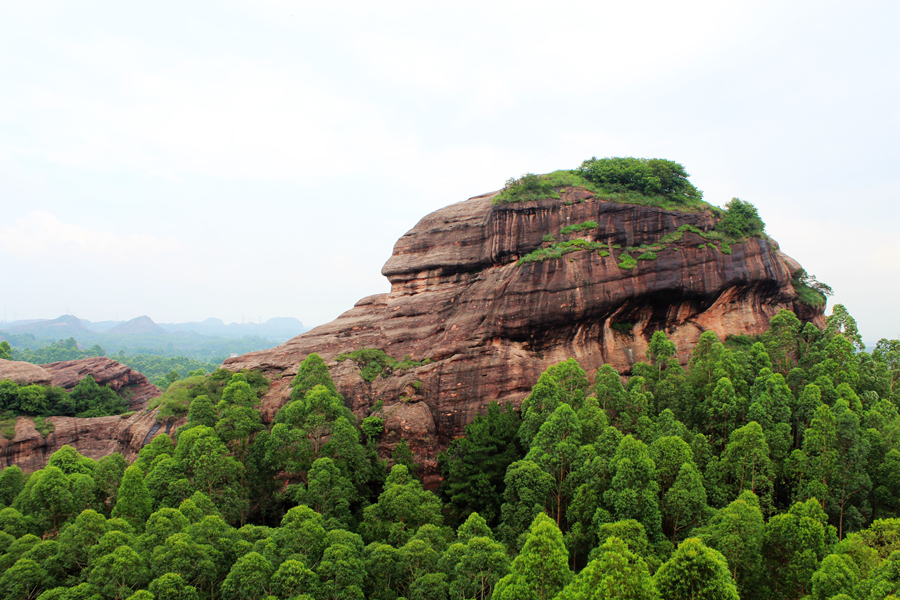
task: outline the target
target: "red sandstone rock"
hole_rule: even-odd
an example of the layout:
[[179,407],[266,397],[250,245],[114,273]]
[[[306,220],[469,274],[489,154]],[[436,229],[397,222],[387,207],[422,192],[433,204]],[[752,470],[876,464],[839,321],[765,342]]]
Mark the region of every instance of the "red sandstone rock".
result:
[[5,380],[10,380],[19,385],[29,385],[33,384],[44,385],[50,385],[51,375],[47,370],[39,366],[30,363],[19,361],[12,361],[0,359],[0,381]]
[[115,391],[128,399],[129,410],[142,410],[147,407],[148,400],[161,395],[161,390],[150,383],[144,375],[117,361],[103,357],[88,358],[70,361],[63,361],[42,365],[52,376],[52,385],[70,390],[90,374],[100,386],[108,385]]
[[[33,471],[44,467],[51,454],[67,443],[85,456],[96,459],[119,451],[128,460],[133,460],[141,447],[156,435],[174,429],[172,423],[162,429],[156,422],[156,411],[147,411],[148,400],[161,395],[161,390],[149,383],[145,376],[120,363],[107,358],[98,357],[71,361],[57,362],[41,366],[29,365],[35,373],[45,373],[45,378],[40,384],[62,387],[69,391],[88,375],[92,375],[99,385],[108,385],[118,393],[127,396],[132,415],[89,418],[85,419],[70,417],[50,417],[45,420],[54,425],[54,431],[45,438],[34,428],[32,419],[24,417],[17,418],[14,438],[10,440],[0,437],[0,468],[14,464],[26,471]],[[4,378],[2,374],[10,361],[0,361],[0,379]],[[28,365],[28,363],[11,363],[15,365]]]
[[[260,369],[270,376],[285,375],[263,400],[268,420],[289,397],[289,382],[303,358],[317,351],[329,365],[337,387],[357,414],[365,417],[377,400],[395,404],[417,381],[416,394],[429,410],[410,421],[415,427],[396,429],[417,446],[416,451],[433,470],[437,449],[448,444],[489,400],[520,402],[543,370],[572,356],[591,374],[607,362],[623,373],[643,358],[652,332],[662,329],[679,346],[678,360],[684,363],[701,332],[712,329],[721,339],[730,334],[758,334],[766,330],[770,318],[783,308],[792,309],[803,319],[824,325],[822,311],[799,306],[790,276],[800,265],[780,252],[773,240],[753,239],[731,246],[731,255],[699,246],[707,241],[690,232],[658,253],[657,260],[639,261],[635,269],[619,269],[617,244],[623,247],[654,243],[686,223],[705,231],[713,228],[717,218],[711,213],[681,213],[645,206],[607,202],[583,190],[568,190],[560,199],[493,206],[491,193],[453,205],[428,215],[398,241],[382,272],[393,285],[390,293],[366,297],[338,318],[272,349],[226,360],[227,369]],[[571,236],[607,244],[612,256],[580,251],[559,258],[518,266],[518,259],[540,246],[545,233],[562,240],[561,227],[596,220],[601,227]],[[432,359],[430,364],[368,383],[350,361],[334,362],[339,353],[364,348],[380,348],[395,358]],[[433,431],[438,444],[418,443]],[[618,323],[634,324],[628,333],[611,326]]]
[[0,469],[15,464],[25,471],[30,472],[43,468],[52,454],[62,446],[68,444],[85,456],[96,459],[117,452],[121,453],[128,461],[134,460],[140,448],[157,434],[168,433],[172,426],[159,427],[155,418],[156,411],[141,411],[129,416],[114,416],[83,419],[71,417],[50,417],[45,420],[54,426],[55,430],[45,438],[35,429],[32,419],[23,417],[17,419],[14,438],[10,441],[0,436]]

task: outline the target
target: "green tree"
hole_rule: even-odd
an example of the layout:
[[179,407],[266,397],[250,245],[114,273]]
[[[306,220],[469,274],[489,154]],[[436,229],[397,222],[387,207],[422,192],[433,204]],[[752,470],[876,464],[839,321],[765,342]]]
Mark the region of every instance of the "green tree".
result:
[[818,569],[813,575],[811,579],[812,596],[813,600],[828,600],[840,594],[852,595],[859,581],[859,568],[850,557],[836,554],[830,554],[823,559]]
[[837,538],[835,529],[827,524],[827,515],[816,500],[812,498],[804,502],[795,503],[788,512],[773,516],[766,525],[763,541],[763,571],[768,597],[790,599],[799,598],[810,592],[810,584],[812,575]]
[[274,571],[270,562],[257,552],[250,552],[240,558],[235,562],[221,586],[221,595],[224,600],[261,600],[270,594],[270,579]]
[[47,573],[35,560],[24,558],[18,560],[12,567],[6,570],[0,578],[0,593],[6,600],[31,600],[36,599],[49,580]]
[[41,471],[38,477],[36,473],[31,477],[36,480],[31,490],[31,497],[34,506],[41,516],[49,521],[54,529],[69,517],[75,509],[75,502],[71,489],[69,480],[59,468],[50,466]]
[[742,598],[755,598],[755,584],[761,572],[762,545],[765,526],[757,497],[751,491],[743,491],[739,497],[717,513],[706,526],[697,532],[699,538],[708,546],[717,550],[725,557]]
[[143,479],[143,473],[139,467],[132,465],[125,470],[117,496],[117,502],[112,511],[112,518],[122,518],[126,520],[139,530],[143,529],[144,524],[152,512],[153,503]]
[[0,507],[5,506],[10,506],[16,497],[25,488],[24,475],[21,469],[14,464],[3,469],[0,473]]
[[724,216],[716,226],[716,230],[734,238],[753,237],[759,236],[764,232],[765,226],[755,206],[738,198],[733,198],[726,206],[726,210]]
[[605,600],[610,599],[633,600],[657,600],[659,596],[656,591],[646,561],[631,550],[626,543],[615,537],[610,537],[597,549],[596,556],[555,599],[560,600]]
[[88,583],[97,588],[105,598],[120,600],[127,598],[136,590],[146,585],[148,578],[148,570],[144,560],[130,546],[124,545],[118,547],[110,553],[98,559],[92,569],[88,578]]
[[563,391],[556,379],[551,373],[545,371],[541,375],[528,396],[522,402],[521,408],[522,420],[518,433],[524,449],[528,449],[534,437],[544,422],[563,401]]
[[609,489],[604,492],[604,500],[614,520],[636,519],[643,525],[652,540],[658,540],[661,535],[661,516],[659,510],[659,487],[655,479],[656,473],[655,465],[645,444],[630,435],[623,438],[610,464],[612,478]]
[[343,475],[332,459],[325,457],[315,460],[309,472],[309,482],[306,489],[299,499],[301,504],[306,504],[327,519],[332,518],[343,527],[348,527],[351,519],[350,506],[356,497],[356,490],[349,479]]
[[318,353],[312,353],[298,366],[298,371],[291,384],[292,389],[291,396],[291,401],[301,399],[311,390],[318,385],[322,385],[332,392],[337,394],[336,388],[331,378],[327,367]]
[[654,577],[654,581],[662,597],[673,600],[739,600],[736,586],[725,559],[719,552],[706,546],[697,538],[689,538],[682,542],[671,558],[661,566]]
[[519,547],[519,536],[524,534],[537,515],[543,512],[549,500],[554,484],[554,478],[533,461],[522,460],[511,464],[507,470],[505,479],[504,502],[501,508],[501,524],[498,529],[498,535],[509,547]]
[[360,531],[368,541],[386,541],[396,546],[404,544],[411,538],[417,528],[428,523],[438,526],[442,524],[441,507],[439,499],[432,493],[424,490],[420,482],[411,478],[405,466],[395,464],[386,482],[383,493],[379,497],[377,503],[366,507],[364,511]]
[[695,464],[691,461],[683,464],[674,483],[665,493],[661,504],[665,530],[671,533],[673,544],[685,533],[699,523],[707,507],[707,496],[703,483],[703,479]]
[[656,366],[658,371],[657,375],[657,379],[661,379],[663,369],[667,367],[670,359],[675,356],[677,349],[674,343],[669,340],[664,331],[660,330],[654,332],[652,336],[645,355],[652,365]]
[[199,600],[199,596],[195,587],[186,584],[180,575],[176,573],[168,572],[153,580],[149,585],[149,591],[153,596],[154,600]]
[[544,513],[537,516],[531,526],[524,546],[520,554],[514,559],[509,574],[498,581],[494,589],[492,599],[497,600],[551,600],[572,580],[572,573],[568,566],[568,557],[563,540],[562,534],[556,524]]
[[569,476],[574,469],[581,444],[581,428],[576,414],[569,404],[561,404],[542,425],[532,442],[525,460],[532,461],[554,477],[554,485],[551,492],[554,501],[551,508],[552,514],[556,519],[558,527],[562,522],[567,502],[572,492]]
[[503,500],[504,480],[508,466],[523,456],[517,435],[520,422],[518,415],[509,404],[502,408],[493,401],[466,426],[464,436],[452,441],[446,451],[439,455],[439,466],[442,474],[441,493],[447,501],[455,521],[463,520],[475,511],[485,518],[490,524],[495,525],[499,522],[501,504]]
[[190,404],[187,420],[187,427],[199,426],[215,427],[218,417],[214,406],[208,395],[202,394],[194,398]]
[[688,179],[689,175],[681,164],[669,160],[657,158],[652,159],[628,157],[610,157],[599,159],[595,157],[584,161],[577,171],[584,178],[611,191],[633,191],[649,196],[659,195],[681,204],[701,200],[702,192],[693,186]]
[[272,594],[279,598],[293,598],[305,593],[310,593],[318,589],[318,579],[315,573],[306,567],[301,561],[290,559],[281,564],[271,578]]

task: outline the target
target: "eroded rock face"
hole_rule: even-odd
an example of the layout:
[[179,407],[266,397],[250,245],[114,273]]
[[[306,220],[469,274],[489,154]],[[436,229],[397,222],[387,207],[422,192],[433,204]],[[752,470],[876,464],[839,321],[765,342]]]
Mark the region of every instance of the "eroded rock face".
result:
[[[365,417],[375,401],[423,403],[429,408],[395,429],[424,461],[430,476],[436,476],[436,450],[463,433],[465,425],[491,400],[520,402],[545,368],[574,356],[590,375],[607,362],[623,373],[643,359],[652,332],[663,329],[679,348],[678,359],[684,363],[701,332],[712,329],[721,339],[730,334],[758,334],[766,330],[770,318],[783,308],[795,310],[801,318],[824,325],[823,312],[796,305],[797,295],[790,282],[798,263],[781,253],[774,242],[755,238],[730,247],[731,255],[705,246],[707,240],[689,232],[657,253],[656,260],[639,261],[633,270],[618,267],[620,251],[614,248],[656,243],[686,223],[706,232],[717,223],[713,213],[679,213],[646,206],[612,203],[577,189],[563,192],[561,199],[493,206],[493,193],[453,205],[428,215],[398,241],[382,272],[393,285],[390,293],[366,297],[337,319],[301,335],[275,348],[226,360],[227,369],[257,368],[272,376],[284,376],[263,400],[271,416],[288,399],[290,379],[305,356],[317,351],[329,365],[336,385],[357,414]],[[368,383],[350,361],[334,362],[339,353],[364,348],[379,348],[396,358],[431,359],[429,364]],[[577,251],[557,259],[517,265],[519,258],[539,247],[547,233],[559,240],[576,237],[605,244],[612,255],[604,258],[597,252]],[[563,227],[594,220],[600,227],[568,236],[559,234]]]
[[104,357],[95,357],[70,361],[63,361],[42,365],[51,375],[51,385],[64,388],[69,391],[90,374],[100,386],[108,386],[128,400],[129,410],[142,410],[147,407],[149,399],[160,396],[162,391],[150,383],[144,375],[117,361]]
[[[89,358],[72,361],[66,361],[31,367],[45,374],[46,379],[38,383],[61,387],[70,390],[88,375],[92,375],[99,385],[107,385],[128,399],[131,415],[89,418],[49,417],[46,422],[52,424],[54,430],[45,437],[37,431],[31,418],[19,417],[16,421],[14,437],[10,440],[0,437],[0,468],[15,464],[27,472],[43,468],[51,454],[67,443],[85,456],[96,459],[119,451],[129,462],[135,459],[140,448],[156,435],[168,431],[172,425],[162,427],[156,423],[156,411],[146,411],[150,399],[161,395],[161,390],[149,383],[145,376],[116,361],[106,358]],[[5,365],[0,364],[0,379],[7,378],[2,376]]]
[[0,359],[0,381],[5,380],[10,380],[19,385],[27,385],[36,384],[45,386],[50,385],[51,375],[47,370],[37,365],[25,362]]

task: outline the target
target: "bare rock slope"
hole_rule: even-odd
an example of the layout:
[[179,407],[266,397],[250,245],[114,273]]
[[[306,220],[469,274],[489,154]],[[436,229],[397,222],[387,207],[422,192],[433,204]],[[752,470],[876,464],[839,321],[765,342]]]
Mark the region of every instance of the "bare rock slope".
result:
[[[662,238],[686,225],[708,232],[718,221],[712,212],[680,213],[647,206],[608,202],[582,189],[566,189],[559,198],[515,204],[493,205],[491,193],[430,213],[398,241],[382,272],[392,284],[390,293],[366,297],[334,321],[311,330],[275,348],[226,360],[228,369],[256,368],[280,379],[263,400],[268,419],[289,398],[289,383],[302,359],[316,351],[327,361],[336,384],[356,413],[364,417],[376,401],[383,400],[393,439],[404,436],[434,474],[436,451],[461,433],[480,408],[492,400],[520,402],[543,370],[572,356],[590,373],[606,362],[624,373],[643,358],[652,332],[662,328],[679,347],[679,359],[684,363],[701,332],[712,329],[721,338],[729,334],[757,334],[766,330],[770,318],[783,308],[795,310],[802,319],[823,325],[822,312],[798,304],[791,277],[800,265],[779,251],[774,241],[754,238],[729,247],[711,243],[690,231],[656,251],[656,259],[638,260],[633,268],[622,268],[622,250],[646,244],[659,249]],[[367,382],[352,361],[335,362],[339,353],[375,347],[398,359],[406,356],[430,363]],[[557,241],[578,239],[603,245],[608,257],[597,249],[576,251],[554,259],[518,264],[519,258],[547,244],[545,235]],[[563,227],[595,221],[599,225],[564,235]]]

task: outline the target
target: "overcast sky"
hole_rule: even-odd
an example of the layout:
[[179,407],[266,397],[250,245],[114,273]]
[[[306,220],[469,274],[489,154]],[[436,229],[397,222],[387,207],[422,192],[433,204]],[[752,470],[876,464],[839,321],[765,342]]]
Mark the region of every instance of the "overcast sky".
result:
[[836,291],[834,299],[856,316],[865,339],[900,338],[900,54],[900,4],[893,2],[768,1],[592,2],[198,2],[4,2],[0,28],[0,319],[54,318],[67,312],[93,321],[150,315],[157,323],[220,317],[227,322],[293,315],[309,326],[328,322],[365,296],[390,289],[380,272],[396,240],[432,210],[501,187],[509,176],[574,167],[590,156],[664,157],[682,163],[710,203],[722,205],[735,196],[754,203],[780,247]]

